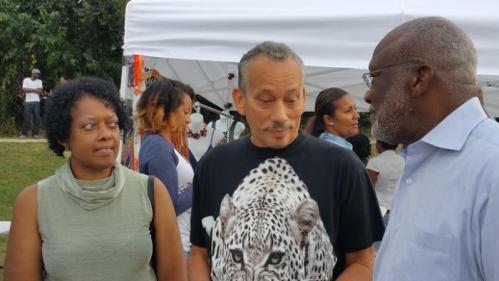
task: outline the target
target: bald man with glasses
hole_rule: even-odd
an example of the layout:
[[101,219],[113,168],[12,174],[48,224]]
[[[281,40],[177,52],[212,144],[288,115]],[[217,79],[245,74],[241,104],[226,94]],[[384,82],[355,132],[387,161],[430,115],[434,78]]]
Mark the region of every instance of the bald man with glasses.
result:
[[374,281],[418,281],[422,280],[483,281],[499,280],[499,241],[496,236],[499,231],[499,173],[497,169],[499,161],[499,124],[488,118],[479,100],[481,92],[476,76],[477,55],[472,42],[462,29],[447,19],[436,17],[425,17],[406,22],[388,33],[377,46],[369,65],[370,72],[362,75],[369,89],[364,98],[370,105],[373,137],[386,143],[403,143],[402,153],[406,163],[392,204],[390,220],[375,262]]

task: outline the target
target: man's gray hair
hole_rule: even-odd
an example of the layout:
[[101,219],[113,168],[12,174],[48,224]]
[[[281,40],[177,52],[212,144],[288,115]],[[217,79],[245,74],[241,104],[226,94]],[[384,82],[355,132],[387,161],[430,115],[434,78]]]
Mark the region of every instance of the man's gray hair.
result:
[[476,78],[477,55],[473,43],[466,33],[459,27],[447,19],[440,17],[422,17],[407,22],[395,29],[401,31],[401,35],[398,39],[401,44],[394,48],[399,49],[399,53],[393,53],[397,60],[414,60],[429,64],[445,77],[443,82],[446,83],[450,90],[458,93],[464,91],[468,93],[478,91],[479,87]]
[[238,86],[244,94],[247,89],[247,82],[246,78],[247,74],[247,67],[252,60],[256,57],[262,55],[270,59],[278,61],[282,61],[290,58],[296,61],[299,65],[301,69],[303,75],[304,75],[303,62],[301,58],[290,48],[286,45],[282,43],[270,41],[266,41],[257,45],[251,49],[243,55],[238,65]]

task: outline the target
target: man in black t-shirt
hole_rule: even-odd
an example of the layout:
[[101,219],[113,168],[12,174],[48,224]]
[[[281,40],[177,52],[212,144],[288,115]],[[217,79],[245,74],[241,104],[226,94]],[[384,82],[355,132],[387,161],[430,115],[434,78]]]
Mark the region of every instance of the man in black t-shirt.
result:
[[305,107],[305,98],[303,64],[300,58],[283,43],[265,42],[256,46],[243,56],[239,64],[239,87],[233,90],[233,98],[239,113],[246,117],[251,130],[251,136],[212,149],[199,162],[193,182],[194,189],[191,222],[191,237],[192,247],[188,262],[190,280],[233,280],[336,280],[371,280],[374,253],[373,242],[381,240],[384,228],[375,195],[363,165],[352,152],[313,137],[299,134],[300,119]]

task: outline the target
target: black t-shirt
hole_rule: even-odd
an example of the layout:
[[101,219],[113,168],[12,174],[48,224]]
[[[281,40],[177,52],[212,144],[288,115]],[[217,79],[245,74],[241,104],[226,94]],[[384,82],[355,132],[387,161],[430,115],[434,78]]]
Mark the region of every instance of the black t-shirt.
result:
[[334,279],[343,271],[345,263],[345,253],[361,250],[371,246],[373,242],[381,240],[384,230],[384,226],[375,194],[367,174],[363,165],[352,151],[307,135],[300,134],[291,144],[282,149],[261,148],[253,145],[248,137],[223,145],[218,146],[208,152],[199,162],[195,173],[193,185],[193,200],[191,220],[191,241],[194,245],[207,248],[210,256],[210,239],[202,224],[202,219],[210,216],[218,218],[222,200],[226,194],[231,195],[246,176],[261,163],[270,158],[278,157],[286,160],[305,184],[312,199],[316,201],[319,207],[320,216],[334,249],[335,254],[338,260],[334,269]]

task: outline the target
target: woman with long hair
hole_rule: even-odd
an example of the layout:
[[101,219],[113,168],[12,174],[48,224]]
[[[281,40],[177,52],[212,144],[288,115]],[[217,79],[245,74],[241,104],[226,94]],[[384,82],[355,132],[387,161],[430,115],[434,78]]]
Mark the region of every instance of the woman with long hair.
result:
[[189,152],[187,144],[187,131],[191,115],[193,99],[193,93],[188,86],[178,81],[174,81],[165,78],[154,82],[144,91],[137,104],[138,131],[143,137],[139,154],[139,172],[157,177],[164,183],[172,199],[178,223],[185,256],[190,251],[190,211],[192,204],[192,179],[194,174],[193,169],[189,161]]
[[345,139],[355,135],[359,133],[358,125],[359,115],[352,95],[345,91],[339,88],[329,88],[320,92],[316,98],[314,115],[306,122],[305,131],[324,140],[331,142],[351,150],[353,146]]

